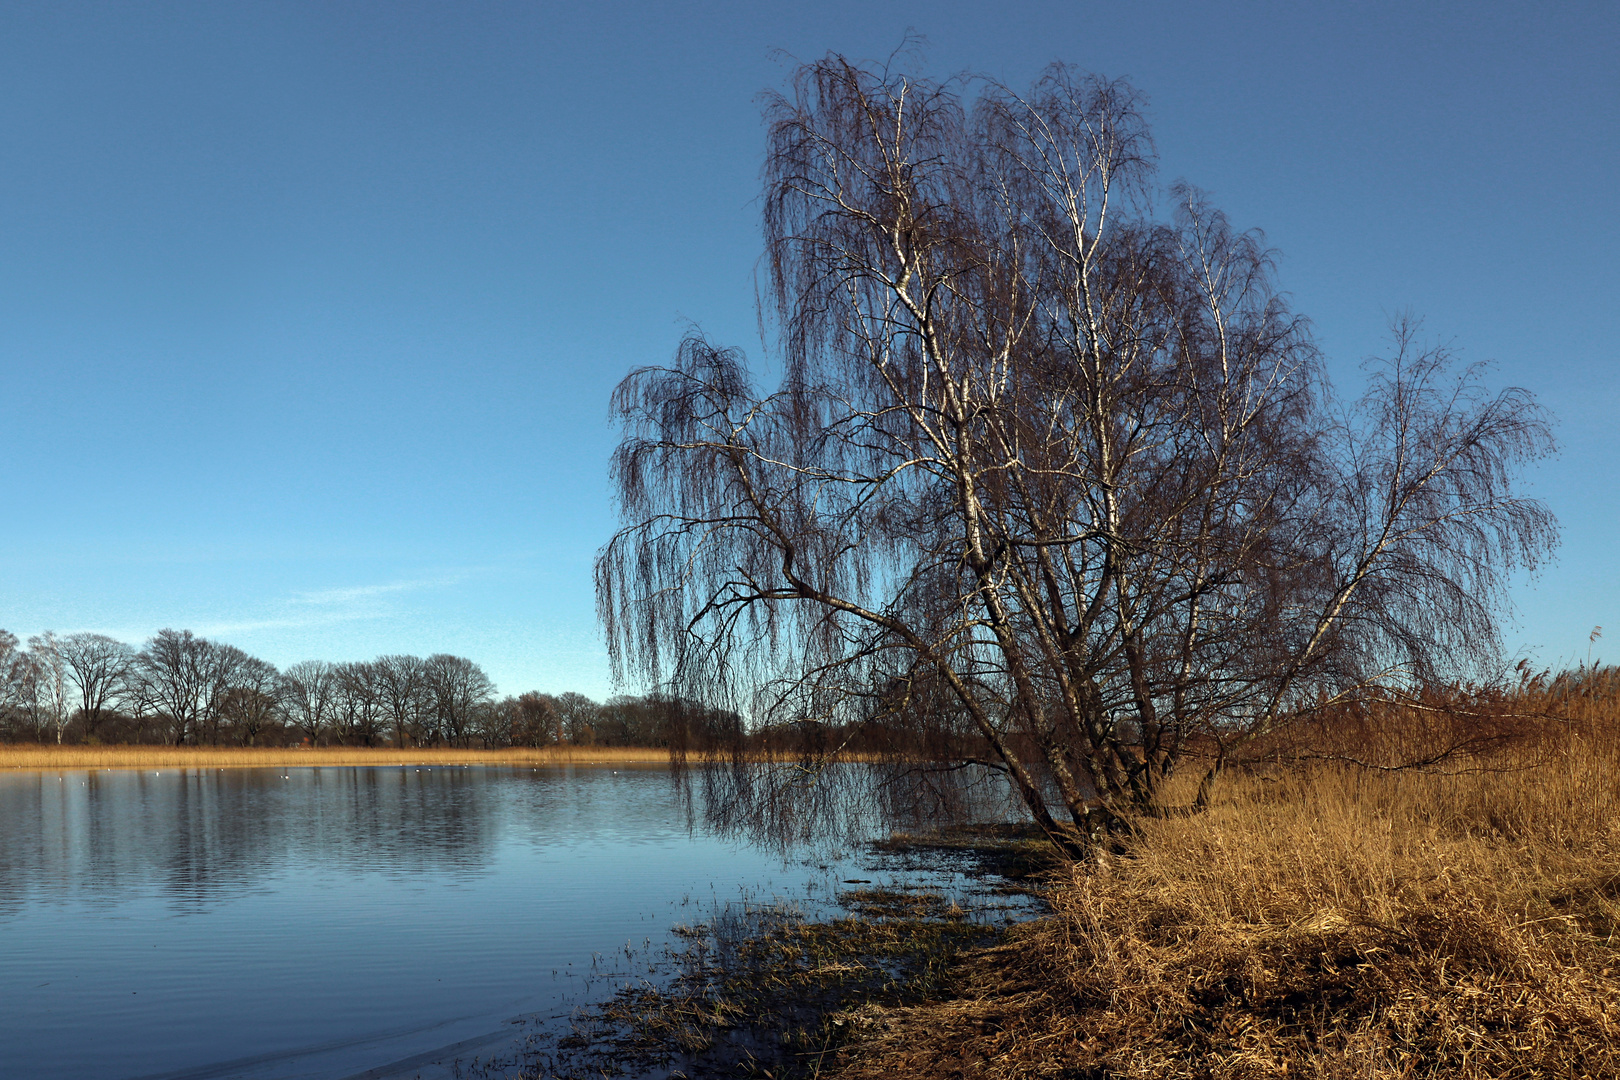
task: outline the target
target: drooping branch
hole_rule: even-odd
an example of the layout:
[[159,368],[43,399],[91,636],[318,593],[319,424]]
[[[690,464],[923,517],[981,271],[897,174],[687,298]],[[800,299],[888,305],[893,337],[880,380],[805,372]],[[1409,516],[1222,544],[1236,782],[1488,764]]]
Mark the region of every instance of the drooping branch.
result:
[[[1054,67],[1025,94],[994,84],[914,78],[832,57],[800,68],[787,91],[771,98],[763,206],[771,311],[780,334],[783,381],[771,394],[755,390],[741,354],[690,336],[669,367],[634,371],[613,396],[625,432],[612,471],[624,526],[597,560],[598,600],[616,672],[752,714],[756,725],[816,723],[851,733],[901,723],[948,768],[979,761],[1007,774],[1033,817],[1064,843],[1052,806],[1084,832],[1161,810],[1162,787],[1189,753],[1215,752],[1211,784],[1227,754],[1332,702],[1483,659],[1492,650],[1506,572],[1534,564],[1556,538],[1550,515],[1514,489],[1520,469],[1550,448],[1545,419],[1524,391],[1485,396],[1475,368],[1456,372],[1443,351],[1415,349],[1409,327],[1354,411],[1335,406],[1307,325],[1275,287],[1275,260],[1258,233],[1238,231],[1193,188],[1176,187],[1171,221],[1151,215],[1152,145],[1131,87]],[[917,705],[894,687],[929,687],[927,711]]]

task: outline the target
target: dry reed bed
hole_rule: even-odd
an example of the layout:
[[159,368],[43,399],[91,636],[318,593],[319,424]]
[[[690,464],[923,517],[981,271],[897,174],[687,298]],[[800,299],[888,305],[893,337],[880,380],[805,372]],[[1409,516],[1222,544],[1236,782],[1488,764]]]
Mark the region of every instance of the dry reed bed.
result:
[[668,751],[655,748],[574,746],[485,750],[441,748],[413,749],[346,747],[269,748],[122,745],[70,746],[17,744],[0,746],[0,769],[25,770],[66,769],[113,769],[170,767],[218,768],[395,766],[412,765],[516,765],[561,766],[668,764]]
[[1126,855],[1064,870],[1049,892],[1055,915],[1027,926],[962,967],[963,992],[948,1001],[889,1012],[878,1033],[845,1052],[841,1076],[1225,1078],[1342,1077],[1615,1077],[1620,1071],[1620,751],[1612,738],[1563,729],[1474,765],[1497,770],[1454,775],[1373,772],[1339,765],[1237,778],[1209,816],[1148,822]]

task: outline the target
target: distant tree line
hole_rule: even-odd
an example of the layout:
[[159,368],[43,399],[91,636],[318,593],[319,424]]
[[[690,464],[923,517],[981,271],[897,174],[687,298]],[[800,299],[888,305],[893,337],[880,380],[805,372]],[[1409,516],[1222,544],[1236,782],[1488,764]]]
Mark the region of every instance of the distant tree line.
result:
[[271,746],[295,745],[500,747],[561,745],[662,746],[705,743],[738,723],[735,716],[686,701],[659,696],[614,696],[602,704],[580,693],[546,694],[533,692],[498,699],[494,683],[475,661],[452,655],[388,655],[361,662],[302,661],[282,670],[231,645],[202,638],[187,630],[163,629],[138,648],[104,635],[42,633],[23,641],[0,629],[0,741],[21,742]]

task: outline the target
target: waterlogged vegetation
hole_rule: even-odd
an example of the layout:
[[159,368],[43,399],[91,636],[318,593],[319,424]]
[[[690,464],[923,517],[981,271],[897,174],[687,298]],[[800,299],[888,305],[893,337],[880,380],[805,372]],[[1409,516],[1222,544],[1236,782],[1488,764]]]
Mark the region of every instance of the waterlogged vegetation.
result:
[[[881,886],[866,878],[847,879],[831,906],[810,914],[799,903],[726,906],[701,923],[674,926],[677,938],[640,977],[626,978],[610,1000],[575,1013],[565,1034],[548,1042],[532,1038],[523,1051],[469,1063],[469,1075],[488,1077],[819,1075],[830,1072],[852,1040],[888,1024],[883,1011],[933,1000],[956,989],[964,960],[1003,938],[1009,926],[1038,909],[1027,874],[1055,866],[1052,850],[1026,827],[984,826],[955,830],[950,837],[900,835],[870,846],[865,871],[896,882]],[[941,861],[954,863],[980,885],[948,892],[906,881],[906,870],[939,873]]]
[[945,988],[953,962],[964,950],[996,938],[995,928],[969,920],[961,906],[937,893],[865,889],[842,895],[852,914],[825,921],[810,920],[792,906],[745,909],[697,926],[677,928],[690,942],[675,953],[672,980],[624,989],[605,1005],[584,1014],[559,1050],[588,1050],[619,1063],[675,1067],[689,1074],[750,1069],[757,1073],[781,1072],[797,1057],[825,1063],[844,1041],[849,1009],[912,1003]]

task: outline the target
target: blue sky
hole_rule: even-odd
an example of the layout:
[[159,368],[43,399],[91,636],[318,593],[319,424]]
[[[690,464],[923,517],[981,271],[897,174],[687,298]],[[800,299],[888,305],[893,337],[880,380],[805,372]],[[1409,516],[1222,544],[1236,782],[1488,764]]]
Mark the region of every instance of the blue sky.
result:
[[445,650],[478,659],[504,690],[611,692],[589,581],[593,555],[615,527],[606,487],[608,392],[631,366],[667,360],[688,322],[761,355],[754,305],[761,90],[780,85],[795,58],[887,56],[910,28],[926,37],[929,72],[977,71],[1023,84],[1054,58],[1133,81],[1147,95],[1165,183],[1185,177],[1282,251],[1281,282],[1315,324],[1341,392],[1352,394],[1393,313],[1410,308],[1466,358],[1495,360],[1494,384],[1529,386],[1558,417],[1563,454],[1530,477],[1565,527],[1558,563],[1518,588],[1508,647],[1549,665],[1585,659],[1594,624],[1620,639],[1620,435],[1620,208],[1620,5],[1607,4],[802,3],[614,4],[468,3],[82,4],[57,1],[0,6],[0,625],[15,632],[99,630],[137,643],[163,626],[192,628],[278,663]]

